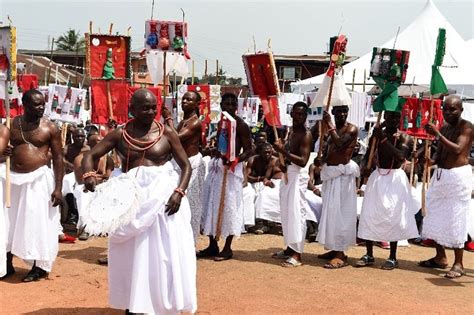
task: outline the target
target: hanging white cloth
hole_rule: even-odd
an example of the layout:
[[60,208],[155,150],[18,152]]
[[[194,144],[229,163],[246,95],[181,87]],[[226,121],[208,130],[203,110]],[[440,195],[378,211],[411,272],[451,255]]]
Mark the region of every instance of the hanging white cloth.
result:
[[[307,190],[305,195],[308,205],[308,207],[309,211],[308,211],[306,220],[314,222],[319,224],[320,220],[322,211],[322,198],[313,192],[309,190]],[[319,189],[321,189],[320,186]]]
[[244,225],[254,226],[255,224],[255,204],[256,192],[253,184],[248,183],[247,186],[243,187],[243,205]]
[[321,171],[322,189],[322,201],[323,205],[317,241],[327,249],[337,251],[345,251],[351,246],[356,244],[356,237],[357,206],[356,197],[356,185],[355,181],[359,174],[359,166],[352,160],[345,165],[329,166],[324,164]]
[[166,70],[163,69],[164,59],[164,52],[156,50],[151,50],[146,52],[146,59],[148,71],[150,75],[152,80],[155,85],[162,84],[164,75],[167,75],[175,70],[177,76],[186,76],[189,72],[188,65],[187,67],[186,57],[182,54],[175,52],[166,52]]

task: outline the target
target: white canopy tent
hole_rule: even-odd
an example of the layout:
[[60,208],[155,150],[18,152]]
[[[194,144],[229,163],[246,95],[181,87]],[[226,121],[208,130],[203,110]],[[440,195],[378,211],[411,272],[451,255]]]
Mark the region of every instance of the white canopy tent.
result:
[[[431,66],[434,60],[438,30],[440,28],[446,28],[446,52],[443,63],[444,66],[440,70],[445,81],[449,88],[455,89],[460,94],[474,96],[474,77],[472,73],[474,66],[473,58],[474,54],[474,45],[464,40],[440,12],[431,0],[429,0],[421,12],[412,23],[402,30],[398,36],[395,48],[410,51],[409,66],[405,83],[429,86],[431,77]],[[372,50],[360,58],[344,66],[344,76],[346,83],[352,83],[353,73],[355,68],[355,83],[364,83],[364,69],[369,77]],[[291,85],[293,93],[300,93],[311,90],[322,83],[324,74],[301,81],[292,83]],[[371,46],[376,47],[393,48],[395,37],[382,45],[374,42]],[[374,84],[373,80],[369,79],[366,84]],[[356,90],[361,90],[361,86],[356,86]]]

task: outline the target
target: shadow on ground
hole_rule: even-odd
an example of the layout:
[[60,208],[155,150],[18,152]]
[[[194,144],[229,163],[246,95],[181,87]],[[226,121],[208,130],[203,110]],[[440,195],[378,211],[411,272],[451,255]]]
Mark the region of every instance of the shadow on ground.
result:
[[85,314],[112,314],[110,315],[122,314],[125,312],[123,311],[107,308],[89,308],[81,307],[79,308],[49,308],[41,309],[36,311],[24,313],[25,314],[43,315],[50,314]]

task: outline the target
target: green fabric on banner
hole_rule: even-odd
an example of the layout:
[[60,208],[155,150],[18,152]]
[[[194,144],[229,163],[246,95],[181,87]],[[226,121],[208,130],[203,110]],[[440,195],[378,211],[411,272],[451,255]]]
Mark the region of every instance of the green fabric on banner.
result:
[[378,80],[375,82],[383,89],[379,96],[375,100],[373,104],[373,108],[374,112],[389,111],[394,111],[398,112],[401,111],[400,101],[398,95],[398,88],[401,83],[395,82],[386,82],[388,83],[377,82]]
[[430,91],[431,95],[444,94],[448,93],[448,90],[440,72],[437,66],[433,64],[432,69],[432,73],[430,85]]

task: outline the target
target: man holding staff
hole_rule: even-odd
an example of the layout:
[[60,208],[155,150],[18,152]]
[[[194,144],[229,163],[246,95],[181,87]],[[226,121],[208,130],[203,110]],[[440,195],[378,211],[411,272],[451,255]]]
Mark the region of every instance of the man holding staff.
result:
[[[5,212],[2,207],[0,210],[0,279],[4,277],[7,273],[6,250],[6,242],[7,236],[5,222]],[[0,152],[3,153],[7,146],[10,138],[10,132],[8,128],[4,125],[0,125]],[[4,206],[5,190],[5,186],[0,192],[0,205]]]
[[333,107],[332,111],[335,121],[334,125],[328,112],[324,110],[323,121],[326,125],[326,130],[329,135],[326,152],[323,156],[324,162],[321,169],[322,191],[322,202],[323,206],[317,241],[330,251],[317,257],[331,260],[324,267],[330,269],[335,269],[347,266],[347,257],[343,252],[356,243],[356,227],[357,213],[356,190],[356,179],[359,175],[359,167],[351,158],[357,142],[358,131],[357,127],[347,122],[349,107],[346,105]]
[[285,170],[288,176],[287,182],[283,181],[280,185],[280,198],[281,220],[285,245],[287,246],[285,250],[273,254],[273,258],[280,258],[285,260],[282,264],[283,267],[297,267],[302,265],[301,259],[301,255],[303,251],[306,233],[306,214],[308,207],[305,196],[308,180],[307,172],[304,168],[308,161],[311,152],[312,138],[311,133],[305,126],[308,110],[308,105],[303,102],[298,102],[293,105],[291,115],[293,122],[291,130],[285,145],[279,140],[274,145],[276,151],[282,154],[287,161],[288,165]]
[[[376,170],[370,174],[371,169],[367,169],[366,165],[362,167],[362,176],[370,176],[365,191],[359,223],[358,237],[365,240],[367,252],[357,263],[358,267],[373,265],[375,261],[373,254],[373,241],[390,242],[390,256],[382,266],[383,270],[391,270],[398,267],[398,261],[396,257],[397,241],[419,237],[415,219],[415,214],[421,205],[413,199],[410,182],[401,166],[405,162],[409,148],[409,136],[397,133],[401,116],[400,112],[390,111],[385,111],[384,116],[385,122],[374,128],[373,135],[377,140],[376,144],[377,164]],[[371,141],[364,160],[366,164],[374,141]]]
[[425,128],[431,134],[439,138],[437,151],[433,160],[429,160],[429,165],[437,165],[431,180],[426,199],[427,213],[423,221],[422,237],[426,239],[433,239],[436,243],[436,255],[431,259],[419,262],[420,266],[430,268],[445,268],[449,265],[444,246],[454,248],[455,258],[454,263],[450,271],[445,276],[449,278],[457,278],[464,275],[463,256],[464,244],[467,240],[472,186],[472,169],[468,161],[473,139],[473,125],[460,117],[463,110],[462,101],[459,96],[449,95],[443,103],[443,116],[446,123],[439,131],[434,124],[428,124]]
[[[15,273],[12,262],[13,254],[23,259],[33,267],[22,281],[26,282],[36,281],[47,276],[51,269],[58,252],[58,236],[57,227],[59,220],[59,211],[57,207],[62,199],[62,183],[64,172],[63,158],[60,132],[54,124],[43,117],[45,106],[44,96],[38,90],[29,90],[23,95],[24,115],[15,117],[12,124],[11,135],[12,154],[11,175],[11,208],[6,211],[8,237],[7,248],[7,276]],[[48,154],[50,149],[52,154],[54,175],[47,165],[49,161]]]
[[[236,121],[235,150],[236,154],[240,153],[234,163],[232,163],[223,157],[217,157],[211,160],[209,172],[205,185],[203,197],[203,233],[209,236],[209,245],[206,249],[202,250],[197,253],[197,258],[214,257],[214,261],[221,261],[231,259],[233,255],[231,247],[232,241],[234,236],[240,236],[243,226],[243,181],[244,177],[243,170],[243,162],[249,158],[252,151],[251,140],[251,133],[249,128],[242,118],[238,117],[236,113],[238,105],[238,99],[233,93],[227,93],[222,96],[221,105],[221,109],[231,115]],[[219,247],[216,239],[218,228],[220,228],[222,237],[226,238],[225,244],[223,250],[219,253]],[[219,210],[221,210],[222,221],[220,227],[218,225]],[[226,177],[225,184],[223,181],[225,175]]]

